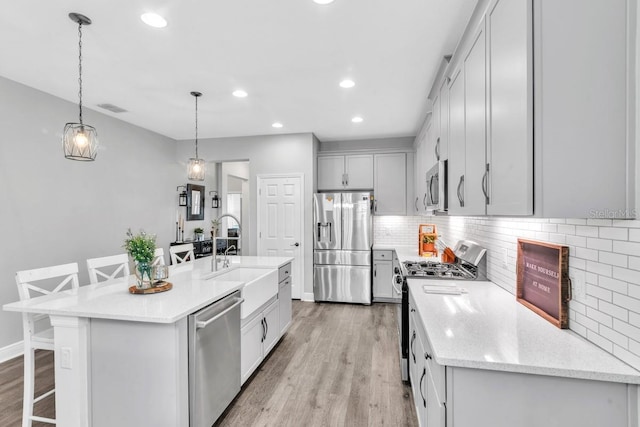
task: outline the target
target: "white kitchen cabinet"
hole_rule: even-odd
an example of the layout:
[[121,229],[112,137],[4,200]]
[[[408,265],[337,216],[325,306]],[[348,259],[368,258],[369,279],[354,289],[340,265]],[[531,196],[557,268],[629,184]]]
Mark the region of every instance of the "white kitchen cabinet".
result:
[[439,92],[439,96],[437,106],[439,110],[439,131],[436,138],[436,149],[438,160],[448,160],[448,143],[449,121],[449,79],[445,78],[442,83]]
[[279,268],[279,290],[278,294],[279,306],[279,313],[280,333],[281,335],[285,333],[291,324],[292,320],[292,303],[291,264],[287,264]]
[[427,391],[425,381],[428,380],[426,361],[424,357],[424,352],[421,335],[422,335],[418,330],[418,320],[414,302],[410,299],[409,314],[409,374],[416,413],[420,427],[426,427],[426,412],[427,404],[425,391]]
[[375,249],[373,253],[373,300],[381,302],[400,302],[402,297],[401,290],[401,284],[394,284],[395,276],[395,268],[399,268],[399,263],[394,250],[383,250]]
[[406,173],[406,153],[388,153],[384,154],[374,154],[374,215],[406,215],[406,211],[407,203],[406,199],[407,195],[406,190],[407,186]]
[[330,190],[371,190],[374,186],[374,167],[372,154],[354,154],[352,155],[326,155],[318,156],[317,160],[318,168],[318,177],[317,186],[319,191]]
[[464,214],[464,185],[465,165],[466,161],[465,154],[465,104],[464,100],[465,92],[465,86],[464,75],[460,69],[451,77],[451,85],[449,91],[449,149],[448,172],[448,212],[452,215],[460,215]]
[[277,298],[266,304],[263,309],[257,310],[254,315],[243,320],[241,330],[241,382],[244,383],[251,375],[275,345],[280,337],[279,306],[279,302]]
[[486,189],[488,198],[486,210],[488,215],[531,215],[533,211],[533,118],[532,88],[531,45],[532,33],[530,27],[524,23],[531,22],[531,0],[496,0],[490,5],[486,14],[487,48],[488,95],[486,161],[489,166],[487,174]]
[[[613,2],[583,2],[579,0],[481,0],[451,63],[451,83],[449,87],[449,213],[455,215],[534,215],[539,217],[600,218],[632,218],[636,216],[635,207],[635,91],[637,76],[635,59],[636,1],[620,0]],[[485,153],[480,152],[480,140],[485,138]],[[440,115],[442,110],[442,95],[439,95]]]

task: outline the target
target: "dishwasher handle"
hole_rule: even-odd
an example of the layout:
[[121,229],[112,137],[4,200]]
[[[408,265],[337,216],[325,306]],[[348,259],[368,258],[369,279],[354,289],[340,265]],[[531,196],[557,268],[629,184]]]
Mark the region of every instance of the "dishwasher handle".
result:
[[237,306],[241,304],[245,299],[237,297],[233,299],[237,300],[230,306],[221,312],[210,318],[206,320],[198,320],[196,323],[196,329],[201,329],[206,327],[210,324],[226,314]]

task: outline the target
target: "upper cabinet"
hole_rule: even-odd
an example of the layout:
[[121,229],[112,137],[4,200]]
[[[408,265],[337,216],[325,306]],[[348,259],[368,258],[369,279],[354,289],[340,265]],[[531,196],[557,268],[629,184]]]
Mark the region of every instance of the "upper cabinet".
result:
[[318,156],[318,177],[317,186],[319,191],[330,190],[370,190],[374,188],[374,177],[373,154],[355,154],[353,155],[328,155]]
[[387,153],[383,154],[374,154],[374,214],[379,215],[407,215],[407,184],[406,173],[407,165],[405,153]]
[[[534,215],[543,217],[618,218],[635,217],[634,146],[635,116],[635,0],[618,0],[610,2],[586,2],[578,0],[481,0],[447,71],[448,85],[448,137],[447,141],[449,213],[463,215]],[[440,91],[434,99],[434,128],[443,142],[443,96]]]

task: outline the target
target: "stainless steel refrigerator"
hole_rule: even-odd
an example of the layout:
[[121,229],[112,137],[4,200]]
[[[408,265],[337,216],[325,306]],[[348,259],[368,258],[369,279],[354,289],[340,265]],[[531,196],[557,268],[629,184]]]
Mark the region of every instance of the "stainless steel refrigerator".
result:
[[314,194],[314,297],[316,301],[326,301],[371,304],[372,292],[371,271],[372,221],[371,192],[355,192],[353,193],[322,193]]

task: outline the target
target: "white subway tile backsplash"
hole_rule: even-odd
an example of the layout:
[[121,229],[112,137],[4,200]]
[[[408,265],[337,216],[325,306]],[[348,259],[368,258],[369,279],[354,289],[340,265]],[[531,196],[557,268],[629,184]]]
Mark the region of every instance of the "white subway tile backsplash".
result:
[[603,288],[622,294],[627,294],[628,287],[626,282],[607,277],[598,277],[598,285]]
[[613,327],[613,319],[612,317],[597,310],[589,307],[587,307],[587,311],[586,316],[600,324],[600,329],[602,329],[602,326]]
[[600,327],[600,335],[618,345],[623,348],[627,348],[629,344],[629,340],[628,337],[608,327],[601,324]]
[[617,240],[627,240],[629,233],[626,228],[604,227],[599,228],[599,237],[602,238]]
[[587,248],[600,250],[605,251],[611,251],[612,249],[612,241],[607,239],[591,238],[587,238]]
[[598,228],[593,226],[577,226],[575,232],[576,235],[590,237],[598,237],[599,233]]
[[628,256],[610,252],[604,252],[600,251],[599,254],[599,262],[615,266],[622,267],[627,267],[628,261]]
[[611,304],[605,301],[601,300],[599,302],[599,310],[615,318],[614,321],[614,330],[615,328],[615,323],[616,319],[620,320],[625,322],[628,321],[628,310],[613,304]]
[[613,251],[619,253],[635,256],[640,256],[640,243],[631,242],[617,241],[613,241]]
[[[570,329],[640,370],[640,220],[583,219],[559,218],[550,219],[530,218],[451,217],[438,216],[434,217],[374,217],[374,243],[379,244],[402,245],[416,245],[419,224],[436,224],[439,233],[451,247],[460,239],[464,238],[476,241],[488,248],[487,266],[489,280],[515,295],[516,280],[517,238],[525,238],[568,245],[570,277],[581,283],[583,296],[577,295],[576,281],[572,284],[574,294],[569,307]],[[508,264],[503,267],[502,250],[506,250]]]
[[591,330],[587,330],[587,339],[605,350],[613,354],[613,343],[595,332]]

